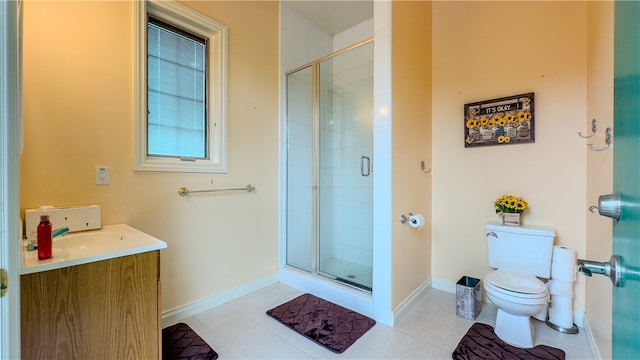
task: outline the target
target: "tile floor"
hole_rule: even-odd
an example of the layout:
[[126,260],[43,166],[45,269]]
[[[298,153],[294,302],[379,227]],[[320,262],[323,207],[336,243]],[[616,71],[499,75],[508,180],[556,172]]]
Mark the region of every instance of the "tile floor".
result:
[[[342,354],[335,354],[298,334],[266,315],[266,311],[303,293],[295,289],[278,283],[184,320],[196,332],[215,349],[221,359],[405,359],[451,359],[452,352],[473,322],[455,316],[455,294],[433,289],[428,290],[406,317],[393,328],[378,323]],[[594,355],[584,331],[576,335],[562,334],[553,330],[543,323],[533,320],[536,324],[536,343],[562,348],[566,353],[568,359],[595,359]],[[480,315],[476,321],[494,325],[496,311],[493,305],[484,303]]]

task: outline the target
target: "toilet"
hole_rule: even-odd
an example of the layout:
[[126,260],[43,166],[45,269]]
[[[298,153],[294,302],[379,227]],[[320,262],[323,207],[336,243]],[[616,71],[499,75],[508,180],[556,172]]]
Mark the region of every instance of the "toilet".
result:
[[495,331],[496,335],[504,341],[512,345],[525,348],[534,347],[534,329],[531,317],[535,317],[540,320],[546,320],[546,313],[549,301],[549,292],[547,286],[539,279],[548,279],[550,275],[555,230],[549,228],[529,226],[515,226],[501,225],[497,223],[487,223],[486,228],[486,233],[488,244],[489,266],[495,269],[487,274],[482,282],[487,297],[497,308]]

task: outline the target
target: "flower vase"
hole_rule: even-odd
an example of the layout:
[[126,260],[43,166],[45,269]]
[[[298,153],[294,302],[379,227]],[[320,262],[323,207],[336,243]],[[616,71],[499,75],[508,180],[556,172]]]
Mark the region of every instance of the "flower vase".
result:
[[521,217],[521,213],[500,213],[500,224],[503,225],[519,226],[520,225]]
[[474,128],[469,130],[469,135],[472,140],[476,141],[480,140],[481,136],[480,134],[480,130],[476,128]]
[[481,128],[480,132],[481,138],[483,141],[487,141],[491,140],[493,136],[493,132],[492,129],[485,128]]
[[529,136],[529,129],[527,125],[524,122],[517,127],[517,136],[521,138],[525,138],[525,137]]
[[515,139],[517,134],[517,129],[512,125],[514,124],[507,124],[504,129],[504,134],[510,138],[511,138]]

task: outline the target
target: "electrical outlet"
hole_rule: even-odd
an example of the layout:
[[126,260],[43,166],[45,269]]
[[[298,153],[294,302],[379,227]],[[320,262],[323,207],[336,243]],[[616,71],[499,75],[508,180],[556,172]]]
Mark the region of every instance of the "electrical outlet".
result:
[[109,184],[110,182],[110,171],[108,166],[96,166],[95,170],[96,176],[96,184]]

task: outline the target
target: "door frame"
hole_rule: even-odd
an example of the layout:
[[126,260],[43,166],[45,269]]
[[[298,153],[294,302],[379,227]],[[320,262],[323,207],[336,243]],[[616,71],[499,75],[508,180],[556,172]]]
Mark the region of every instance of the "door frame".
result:
[[8,275],[8,288],[4,297],[0,298],[0,359],[20,359],[20,272],[19,189],[19,155],[21,144],[21,90],[20,86],[21,72],[20,64],[22,1],[0,1],[0,230],[0,266],[6,270]]

